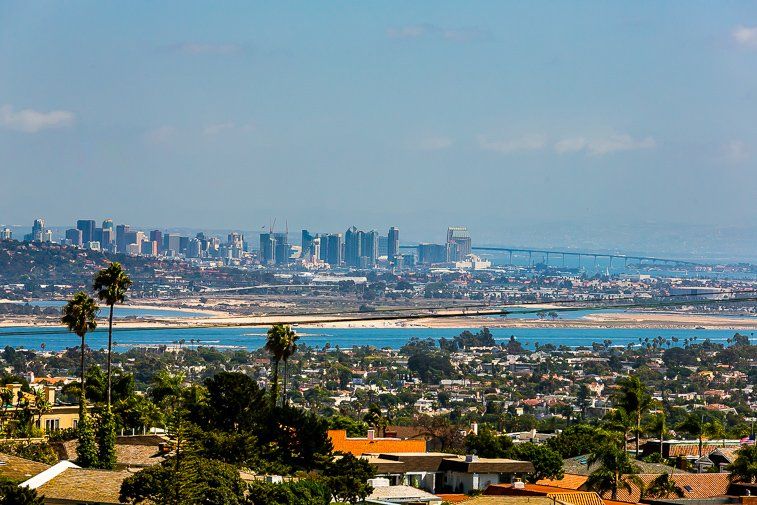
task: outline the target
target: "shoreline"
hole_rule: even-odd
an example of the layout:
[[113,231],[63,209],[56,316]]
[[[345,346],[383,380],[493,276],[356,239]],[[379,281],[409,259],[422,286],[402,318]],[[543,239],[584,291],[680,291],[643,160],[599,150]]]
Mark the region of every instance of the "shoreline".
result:
[[[444,318],[412,319],[372,319],[357,321],[332,321],[319,323],[317,315],[290,316],[284,319],[280,316],[232,316],[218,311],[214,311],[213,317],[163,317],[131,318],[114,321],[114,328],[176,329],[199,326],[238,327],[264,327],[279,322],[294,325],[299,328],[400,328],[479,328],[485,326],[492,328],[565,328],[608,329],[618,328],[637,329],[714,329],[738,331],[757,330],[757,317],[732,317],[670,313],[643,312],[625,313],[592,313],[577,319],[551,320],[486,317],[474,315]],[[19,316],[0,319],[0,328],[62,327],[55,318]],[[99,318],[98,327],[107,326],[107,319]],[[190,309],[174,309],[169,310],[181,310],[185,312],[202,312]],[[157,310],[156,305],[143,307]],[[325,316],[321,319],[334,318]]]

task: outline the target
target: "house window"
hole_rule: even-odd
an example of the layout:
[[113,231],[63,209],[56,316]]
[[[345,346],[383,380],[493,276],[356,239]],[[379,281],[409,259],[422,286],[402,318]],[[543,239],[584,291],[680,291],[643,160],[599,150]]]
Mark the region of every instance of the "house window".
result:
[[78,426],[78,421],[79,423],[78,419],[74,419],[73,422],[73,429],[76,429]]
[[60,420],[56,418],[54,419],[46,419],[45,422],[45,432],[49,432],[58,431],[60,428]]

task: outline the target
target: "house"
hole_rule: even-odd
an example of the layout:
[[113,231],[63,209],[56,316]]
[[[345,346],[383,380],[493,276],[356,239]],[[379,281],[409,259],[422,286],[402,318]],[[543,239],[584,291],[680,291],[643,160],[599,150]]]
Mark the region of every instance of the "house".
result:
[[499,458],[480,458],[472,455],[466,456],[444,453],[380,453],[363,455],[377,472],[377,476],[387,479],[390,485],[409,485],[435,494],[439,492],[467,493],[484,489],[491,484],[510,483],[517,477],[533,472],[533,466],[531,462]]
[[[39,417],[35,415],[35,421],[37,428],[47,433],[64,429],[71,429],[76,428],[79,418],[79,408],[75,405],[65,405],[56,403],[56,387],[53,385],[45,385],[38,388],[42,399],[46,404],[47,410]],[[22,391],[22,384],[18,383],[12,383],[0,388],[4,389],[12,395],[13,403],[4,406],[3,412],[7,415],[22,407],[23,404],[30,405],[32,409],[36,408],[37,396],[33,394]]]
[[408,439],[404,440],[399,438],[385,437],[375,437],[375,430],[368,430],[368,437],[347,437],[346,430],[329,430],[328,435],[331,440],[334,451],[348,453],[358,456],[365,454],[386,452],[397,453],[410,453],[425,452],[426,448],[426,443],[425,439]]
[[35,489],[39,495],[44,497],[44,505],[85,505],[89,504],[118,505],[122,503],[119,499],[120,488],[124,479],[133,473],[126,471],[114,471],[83,469],[68,461],[62,461],[21,483],[20,486]]
[[401,485],[396,485],[392,486],[387,479],[381,478],[371,479],[370,483],[373,487],[372,493],[365,499],[365,503],[390,504],[402,504],[406,503],[436,505],[440,505],[444,502],[440,497],[423,490],[411,486]]

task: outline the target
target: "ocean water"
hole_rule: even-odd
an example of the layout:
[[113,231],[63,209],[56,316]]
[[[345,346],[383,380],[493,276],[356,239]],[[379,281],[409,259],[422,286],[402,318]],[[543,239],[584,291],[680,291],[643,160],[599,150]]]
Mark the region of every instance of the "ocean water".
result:
[[[613,345],[639,344],[639,338],[651,340],[659,336],[669,339],[676,336],[680,342],[670,345],[682,345],[685,338],[697,337],[697,343],[709,339],[714,342],[723,343],[735,334],[737,330],[640,329],[612,328],[496,328],[491,330],[497,342],[506,342],[512,335],[527,348],[533,349],[536,342],[540,344],[566,345],[571,347],[588,346],[595,342],[601,343],[606,339],[611,340]],[[122,329],[114,331],[115,348],[120,351],[139,346],[171,345],[181,339],[185,339],[185,346],[203,345],[224,349],[238,348],[256,350],[264,345],[266,337],[266,328],[236,328],[161,329]],[[321,348],[328,344],[332,347],[346,348],[369,345],[379,348],[390,348],[397,349],[413,337],[438,339],[442,337],[450,338],[467,329],[475,333],[480,328],[445,328],[441,329],[411,328],[302,328],[295,328],[300,337],[300,343],[313,347]],[[0,347],[9,346],[30,349],[40,349],[43,343],[46,350],[60,350],[78,345],[79,339],[76,335],[64,332],[63,328],[0,328]],[[107,343],[107,328],[101,328],[87,337],[88,345],[96,349],[103,348]],[[747,335],[754,341],[754,330],[739,330]],[[200,340],[193,344],[189,340]]]

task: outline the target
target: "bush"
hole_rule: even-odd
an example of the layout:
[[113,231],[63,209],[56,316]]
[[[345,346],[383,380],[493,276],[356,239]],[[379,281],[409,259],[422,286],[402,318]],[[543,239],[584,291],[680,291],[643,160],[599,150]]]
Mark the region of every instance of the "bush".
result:
[[331,491],[323,481],[312,479],[304,479],[299,481],[277,484],[266,483],[261,481],[256,481],[250,484],[247,501],[248,505],[328,505],[331,500]]
[[26,459],[43,463],[50,465],[54,465],[58,462],[58,458],[55,452],[49,443],[45,442],[33,443],[21,442],[19,443],[8,443],[0,444],[0,452],[14,455]]

